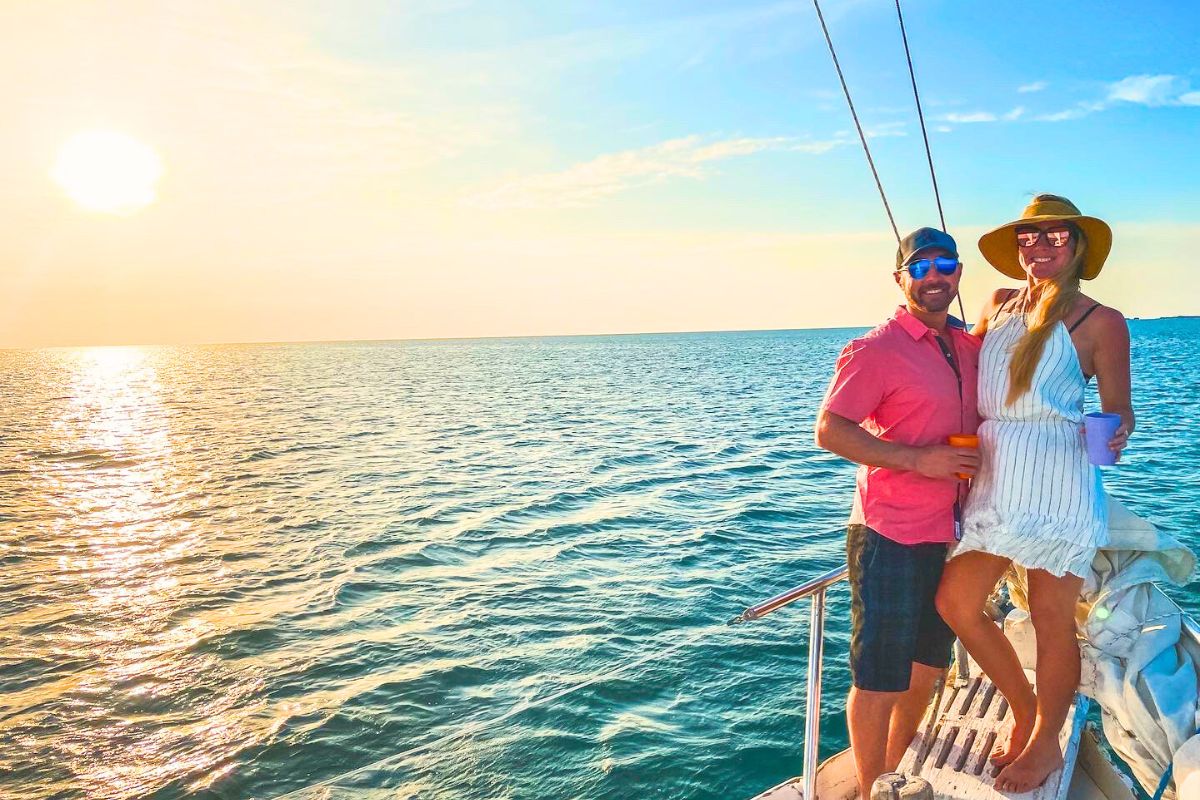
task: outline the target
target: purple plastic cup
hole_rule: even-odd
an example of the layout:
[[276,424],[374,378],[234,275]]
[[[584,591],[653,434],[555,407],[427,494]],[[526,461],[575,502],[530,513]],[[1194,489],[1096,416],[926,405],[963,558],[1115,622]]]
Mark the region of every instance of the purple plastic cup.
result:
[[1117,454],[1110,449],[1108,445],[1121,423],[1121,418],[1119,414],[1094,412],[1086,414],[1084,419],[1089,463],[1095,465],[1106,466],[1115,464]]

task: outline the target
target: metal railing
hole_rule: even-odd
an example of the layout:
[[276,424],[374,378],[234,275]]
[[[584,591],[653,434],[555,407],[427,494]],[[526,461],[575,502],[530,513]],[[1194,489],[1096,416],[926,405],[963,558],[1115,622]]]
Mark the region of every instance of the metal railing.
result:
[[820,725],[820,713],[825,606],[825,591],[835,583],[847,577],[848,566],[842,565],[797,587],[747,609],[730,622],[736,624],[756,620],[803,598],[811,597],[808,664],[807,675],[803,767],[804,795],[805,800],[816,800],[816,778]]

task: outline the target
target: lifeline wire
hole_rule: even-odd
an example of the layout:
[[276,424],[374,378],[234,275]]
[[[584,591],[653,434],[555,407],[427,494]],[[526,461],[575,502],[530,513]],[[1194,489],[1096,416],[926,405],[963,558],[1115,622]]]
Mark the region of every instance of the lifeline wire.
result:
[[821,11],[818,0],[812,0],[821,26],[850,111],[889,221],[899,244],[901,238],[869,149],[866,138],[860,123],[828,30]]
[[401,752],[310,785],[276,796],[273,800],[282,800],[299,796],[358,774],[378,769],[390,762],[433,749],[452,741],[496,725],[528,709],[535,708],[573,693],[600,681],[611,679],[653,660],[664,658],[704,637],[728,627],[723,623],[709,625],[694,631],[692,635],[684,638],[665,650],[657,650],[613,670],[600,673],[586,680],[533,701],[523,700],[505,712],[493,718],[474,722],[459,730]]

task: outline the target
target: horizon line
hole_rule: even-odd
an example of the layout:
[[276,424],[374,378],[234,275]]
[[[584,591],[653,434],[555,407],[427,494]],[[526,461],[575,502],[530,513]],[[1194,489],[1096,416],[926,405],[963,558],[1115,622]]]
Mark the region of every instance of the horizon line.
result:
[[[0,346],[0,351],[32,351],[62,349],[182,347],[219,347],[265,345],[349,344],[363,343],[486,341],[492,340],[527,339],[595,338],[621,336],[656,336],[753,333],[776,333],[810,331],[830,331],[870,329],[871,325],[832,326],[783,328],[760,328],[636,331],[556,334],[505,334],[474,336],[466,336],[324,339],[231,341],[163,343],[80,344],[43,345],[28,347]],[[1169,315],[1158,317],[1127,317],[1128,321],[1142,322],[1172,320],[1200,319],[1200,315]]]

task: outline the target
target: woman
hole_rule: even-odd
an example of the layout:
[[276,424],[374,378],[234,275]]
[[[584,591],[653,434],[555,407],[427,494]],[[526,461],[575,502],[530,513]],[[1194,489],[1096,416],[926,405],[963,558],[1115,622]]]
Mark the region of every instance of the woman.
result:
[[[979,392],[981,467],[964,510],[962,541],[954,548],[939,587],[937,609],[1009,702],[1014,717],[1010,738],[993,752],[992,761],[1002,768],[995,781],[1001,791],[1024,792],[1042,784],[1063,763],[1058,737],[1079,682],[1081,666],[1073,611],[1097,548],[1107,541],[1106,503],[1098,468],[1089,464],[1082,434],[1084,389],[1091,376],[1096,376],[1103,410],[1119,414],[1123,420],[1109,446],[1119,455],[1135,425],[1130,398],[1129,335],[1121,312],[1101,305],[1080,292],[1080,281],[1093,279],[1100,272],[1111,246],[1111,230],[1102,220],[1084,216],[1065,197],[1037,195],[1019,219],[985,234],[978,243],[984,256],[1002,274],[1026,282],[1022,290],[999,289],[987,304],[975,332],[984,338],[979,367]],[[1037,642],[1037,695],[1033,691],[1008,640],[984,611],[985,601],[1012,562],[1027,569],[1030,612]]]

